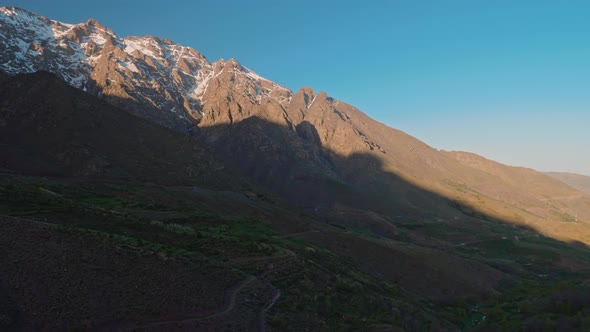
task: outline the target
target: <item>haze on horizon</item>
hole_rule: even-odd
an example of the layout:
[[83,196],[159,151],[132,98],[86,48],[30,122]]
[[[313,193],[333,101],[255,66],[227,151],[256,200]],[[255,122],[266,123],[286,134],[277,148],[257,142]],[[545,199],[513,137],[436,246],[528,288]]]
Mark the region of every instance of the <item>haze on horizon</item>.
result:
[[234,0],[222,2],[208,0],[174,6],[156,1],[106,1],[84,4],[77,1],[59,0],[48,2],[23,0],[1,3],[20,7],[60,21],[78,23],[93,17],[123,36],[153,34],[195,48],[211,60],[233,57],[263,76],[294,90],[306,85],[354,105],[375,119],[408,133],[439,149],[470,151],[503,163],[534,168],[543,171],[564,171],[590,175],[590,93],[590,45],[587,41],[587,33],[590,29],[590,3],[582,1],[497,1],[493,2],[451,1],[440,3],[429,1],[377,1],[369,3],[324,1],[320,4],[308,0],[293,2],[258,1],[254,3]]

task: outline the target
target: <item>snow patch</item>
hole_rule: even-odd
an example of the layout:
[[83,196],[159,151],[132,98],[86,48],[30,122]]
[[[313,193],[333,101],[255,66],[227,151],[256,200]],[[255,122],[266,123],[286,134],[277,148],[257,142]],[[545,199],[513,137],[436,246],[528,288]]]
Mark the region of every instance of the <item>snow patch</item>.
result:
[[154,55],[152,51],[147,49],[142,45],[142,41],[136,41],[125,38],[123,42],[126,47],[125,47],[124,51],[129,54],[131,55],[133,52],[138,51],[141,53],[148,55],[153,57]]
[[106,39],[101,35],[97,33],[94,33],[90,35],[90,39],[95,43],[102,46],[103,45],[106,43]]
[[[212,79],[214,75],[214,71],[210,70],[209,74],[201,79],[201,81],[196,83],[196,86],[194,90],[189,94],[194,97],[202,102],[203,102],[202,98],[207,90],[209,83],[210,79]],[[218,74],[214,77],[216,77],[220,74]]]
[[133,62],[127,61],[129,62],[118,62],[119,67],[125,69],[127,69],[135,73],[140,73],[139,69],[136,66]]
[[268,80],[260,76],[250,69],[246,67],[242,66],[246,75],[247,76],[253,79],[258,81],[261,80],[268,81]]
[[[3,7],[0,11],[0,45],[11,52],[4,58],[0,51],[0,59],[6,59],[0,65],[2,69],[12,74],[42,70],[49,70],[61,76],[71,85],[86,91],[89,78],[100,57],[109,55],[102,49],[108,40],[112,40],[114,45],[130,55],[117,59],[115,69],[124,76],[121,84],[126,86],[144,100],[163,110],[170,110],[177,115],[182,114],[187,109],[203,113],[204,96],[212,79],[224,73],[225,65],[217,72],[213,70],[214,66],[193,49],[182,45],[161,43],[159,39],[152,37],[134,37],[120,38],[107,28],[97,25],[82,23],[76,25],[63,23],[46,19],[35,14]],[[277,94],[276,90],[289,90],[260,76],[250,69],[240,66],[235,66],[235,73],[240,79],[236,84],[246,84],[254,89],[258,102],[267,97],[282,103],[291,99],[291,93]],[[74,40],[73,28],[83,32],[79,41]],[[187,61],[188,67],[178,66],[181,60]],[[30,47],[33,43],[43,47]],[[141,54],[150,59],[146,62]],[[90,48],[89,43],[94,45]]]

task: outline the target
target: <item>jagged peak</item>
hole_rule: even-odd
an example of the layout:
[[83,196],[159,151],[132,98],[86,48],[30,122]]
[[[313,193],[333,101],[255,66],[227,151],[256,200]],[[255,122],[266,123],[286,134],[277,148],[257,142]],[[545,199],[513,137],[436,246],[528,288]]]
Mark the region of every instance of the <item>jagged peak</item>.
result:
[[236,59],[232,57],[227,60],[223,59],[225,58],[221,58],[215,63],[218,63],[223,66],[227,68],[231,68],[241,70],[247,72],[254,72],[249,69],[243,66],[239,63],[237,59]]
[[20,13],[25,13],[32,16],[39,16],[38,14],[31,12],[16,6],[3,6],[1,7],[0,8],[0,12],[1,12],[8,16],[17,15]]
[[[86,83],[92,78],[101,86],[114,83],[125,85],[138,98],[157,108],[170,109],[174,116],[186,119],[188,115],[178,110],[187,110],[191,114],[202,108],[204,93],[209,85],[209,80],[219,76],[224,70],[233,72],[237,78],[235,84],[246,84],[259,99],[265,96],[280,103],[290,102],[292,93],[289,89],[260,76],[256,73],[242,65],[234,58],[224,59],[211,63],[202,54],[190,47],[177,44],[168,38],[164,39],[154,35],[124,37],[116,35],[112,30],[93,18],[78,24],[66,24],[14,7],[2,7],[0,19],[17,30],[5,43],[20,46],[18,61],[6,61],[0,56],[5,64],[0,63],[0,67],[10,73],[29,72],[44,68],[49,68],[75,87],[87,89]],[[140,92],[147,88],[141,84],[140,76],[156,80],[155,87],[161,95],[146,94],[145,98]],[[28,42],[34,41],[41,45],[32,50],[19,40],[21,34]],[[62,44],[69,47],[67,57],[62,50]],[[103,61],[105,53],[114,63]],[[18,19],[9,18],[22,12]],[[0,40],[0,46],[5,42]],[[109,77],[111,69],[113,76]],[[44,58],[38,55],[45,54]]]
[[321,91],[317,94],[316,98],[322,100],[329,100],[331,99],[327,94],[326,92],[322,90],[323,91]]
[[315,100],[317,93],[310,87],[306,86],[297,90],[293,97],[293,101],[294,100],[296,104],[298,104],[302,111],[304,111],[308,110]]
[[311,87],[307,86],[303,87],[301,87],[301,88],[297,90],[296,94],[304,94],[313,95],[315,96],[317,94]]
[[91,25],[95,25],[102,26],[102,24],[95,19],[93,18],[91,18],[87,20],[86,24]]
[[242,66],[241,65],[234,57],[231,58],[225,62],[225,66],[226,66],[229,68],[240,71],[242,70]]
[[249,68],[244,66],[238,62],[238,60],[232,57],[226,61],[222,58],[221,58],[215,63],[216,67],[219,66],[219,68],[228,69],[241,72],[245,74],[252,79],[259,81],[267,81],[283,89],[288,90],[288,89],[259,75],[254,71]]
[[[155,42],[159,44],[166,44],[168,45],[172,43],[167,43],[164,39],[158,36],[152,35],[146,35],[143,37],[138,37],[140,38],[150,40]],[[167,40],[169,40],[168,38]]]
[[95,19],[93,18],[89,18],[85,24],[87,26],[100,29],[105,31],[109,34],[114,35],[114,32],[108,27],[104,25]]
[[55,21],[50,20],[42,16],[19,7],[13,6],[5,6],[0,8],[0,12],[4,15],[0,15],[0,19],[4,18],[9,18],[13,20],[22,22],[35,21],[46,24],[50,24]]

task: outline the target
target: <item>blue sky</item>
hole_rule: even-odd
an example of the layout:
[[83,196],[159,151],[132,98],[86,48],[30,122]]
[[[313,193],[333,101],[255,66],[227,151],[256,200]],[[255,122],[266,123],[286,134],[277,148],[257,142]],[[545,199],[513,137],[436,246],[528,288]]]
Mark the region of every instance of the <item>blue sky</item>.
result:
[[1,5],[15,5],[61,21],[76,23],[93,17],[123,36],[153,34],[193,47],[212,60],[233,57],[263,76],[295,90],[303,86],[309,86],[356,106],[377,120],[404,131],[439,149],[471,151],[504,163],[526,166],[541,170],[569,171],[590,175],[590,1],[501,0],[427,1],[412,0],[368,1],[286,1],[282,0],[246,1],[110,1],[23,0],[19,1],[0,1]]

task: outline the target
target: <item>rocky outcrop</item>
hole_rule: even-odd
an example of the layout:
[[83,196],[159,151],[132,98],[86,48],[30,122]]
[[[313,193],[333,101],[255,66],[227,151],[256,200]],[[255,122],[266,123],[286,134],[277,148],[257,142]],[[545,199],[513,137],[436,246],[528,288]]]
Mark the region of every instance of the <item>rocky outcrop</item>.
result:
[[[197,124],[208,114],[206,122],[227,121],[230,117],[225,110],[226,106],[231,108],[239,119],[238,103],[246,102],[255,105],[261,105],[270,101],[279,105],[288,101],[291,94],[289,90],[265,79],[239,64],[235,60],[210,62],[196,50],[153,36],[123,38],[93,19],[79,24],[67,24],[51,20],[15,7],[2,7],[0,11],[0,69],[9,74],[26,73],[44,70],[57,74],[71,85],[107,99],[116,105],[141,116],[178,130],[186,130]],[[210,100],[210,107],[205,107],[206,100]],[[223,114],[219,114],[219,109],[224,109]],[[231,86],[224,86],[229,81]]]

